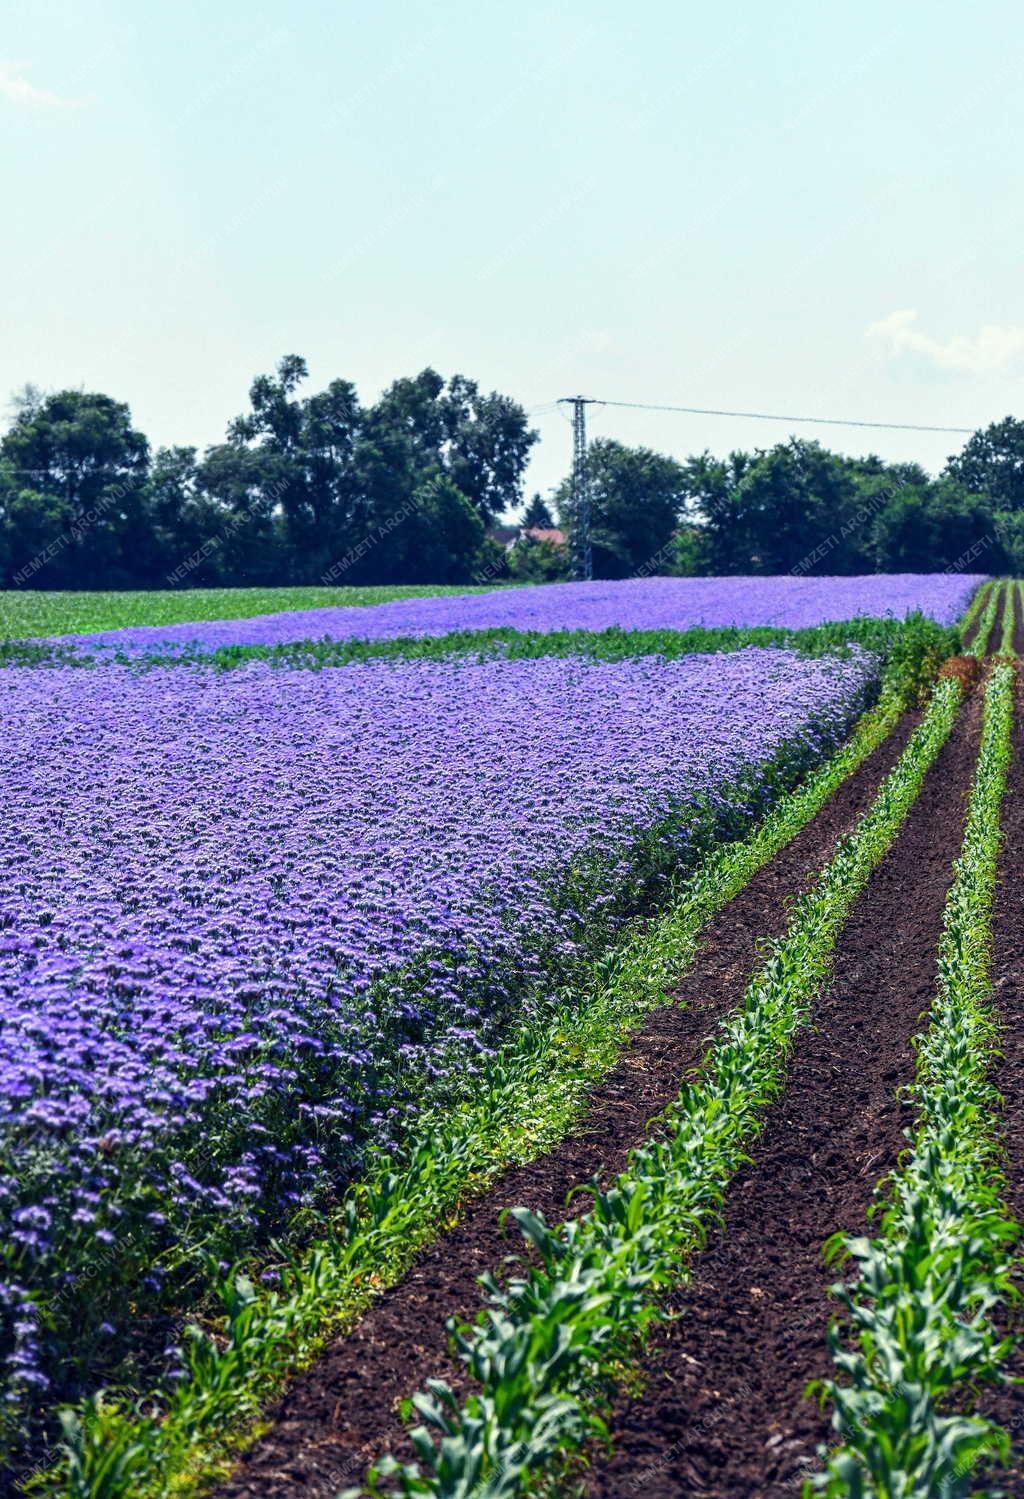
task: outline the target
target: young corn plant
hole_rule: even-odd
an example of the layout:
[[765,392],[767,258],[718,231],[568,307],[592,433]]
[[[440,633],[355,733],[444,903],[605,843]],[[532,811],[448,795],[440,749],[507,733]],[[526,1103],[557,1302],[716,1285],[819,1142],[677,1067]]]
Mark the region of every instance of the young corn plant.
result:
[[981,612],[988,600],[991,592],[995,586],[994,582],[988,581],[979,586],[961,620],[959,626],[962,633],[966,632]]
[[347,1491],[346,1499],[365,1494],[503,1499],[522,1492],[528,1481],[573,1453],[591,1436],[607,1436],[604,1420],[611,1391],[659,1308],[659,1291],[680,1280],[682,1258],[700,1244],[717,1219],[727,1185],[762,1125],[766,1105],[782,1091],[792,1038],[806,1020],[851,905],[894,839],[952,726],[962,694],[957,680],[940,682],[928,713],[854,832],[840,843],[815,885],[795,902],[788,931],[768,946],[766,960],[750,981],[740,1011],[723,1024],[699,1075],[689,1081],[608,1191],[590,1183],[591,1210],[557,1229],[521,1208],[514,1214],[538,1261],[504,1286],[484,1276],[488,1303],[473,1327],[451,1327],[456,1353],[476,1382],[477,1390],[462,1402],[439,1380],[412,1400],[423,1422],[410,1433],[419,1461],[404,1465],[387,1456],[369,1470],[365,1486]]
[[988,654],[990,643],[998,611],[1000,594],[1000,585],[996,583],[989,584],[977,629],[971,645],[967,647],[966,654],[980,657]]
[[927,1031],[918,1039],[914,1098],[919,1112],[901,1168],[880,1188],[881,1224],[876,1238],[837,1235],[825,1249],[831,1260],[853,1262],[857,1278],[833,1287],[845,1315],[830,1329],[830,1345],[839,1377],[818,1387],[832,1403],[840,1444],[804,1491],[834,1499],[902,1499],[931,1493],[949,1499],[974,1491],[972,1476],[981,1458],[1006,1459],[1010,1439],[994,1424],[951,1409],[950,1397],[982,1381],[997,1379],[1012,1342],[999,1333],[993,1313],[1015,1294],[1011,1277],[1019,1228],[1002,1202],[1003,1165],[998,1126],[999,1097],[989,1073],[998,1051],[998,1028],[991,1008],[990,930],[1001,812],[1009,759],[1016,668],[999,663],[988,681],[981,748],[970,798],[964,842],[947,903],[939,949],[937,990]]
[[998,647],[999,654],[1009,656],[1013,654],[1013,645],[1015,622],[1015,602],[1017,591],[1017,585],[1012,581],[1002,585],[1002,591],[1004,602],[1004,615],[1000,641]]

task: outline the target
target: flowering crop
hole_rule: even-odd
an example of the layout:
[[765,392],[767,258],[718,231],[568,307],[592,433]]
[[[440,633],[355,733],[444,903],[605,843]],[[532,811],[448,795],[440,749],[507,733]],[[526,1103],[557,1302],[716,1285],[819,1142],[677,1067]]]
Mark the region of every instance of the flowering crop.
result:
[[256,664],[223,675],[196,668],[138,675],[120,667],[29,669],[4,674],[0,846],[0,1301],[8,1327],[0,1332],[11,1392],[43,1388],[58,1366],[66,1389],[77,1381],[68,1346],[94,1374],[136,1313],[142,1286],[155,1308],[197,1272],[197,1252],[234,1253],[339,1180],[366,1134],[385,1134],[418,1097],[486,1064],[486,1042],[585,945],[609,931],[714,829],[737,826],[836,743],[875,688],[875,658],[803,659],[783,650],[746,650],[727,656],[609,663],[556,658],[486,663],[401,662],[282,674]]
[[794,629],[862,616],[903,618],[917,611],[946,626],[958,620],[983,576],[963,574],[898,574],[855,577],[796,577],[654,578],[607,582],[559,584],[487,593],[397,601],[373,606],[305,609],[242,619],[123,629],[80,636],[51,637],[94,649],[112,649],[125,654],[174,653],[190,647],[210,651],[232,645],[270,646],[320,638],[377,640],[431,636],[498,628],[545,632],[566,629],[603,630],[613,627],[644,630],[771,625]]

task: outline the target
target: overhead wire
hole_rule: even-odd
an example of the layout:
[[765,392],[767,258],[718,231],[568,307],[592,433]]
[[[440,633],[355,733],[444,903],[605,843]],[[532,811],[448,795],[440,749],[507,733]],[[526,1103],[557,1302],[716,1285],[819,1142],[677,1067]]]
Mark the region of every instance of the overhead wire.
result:
[[[695,407],[689,406],[592,398],[585,398],[587,404],[619,408],[745,419],[881,429],[956,434],[972,434],[975,427],[968,427],[811,416]],[[562,398],[567,401],[574,398]]]

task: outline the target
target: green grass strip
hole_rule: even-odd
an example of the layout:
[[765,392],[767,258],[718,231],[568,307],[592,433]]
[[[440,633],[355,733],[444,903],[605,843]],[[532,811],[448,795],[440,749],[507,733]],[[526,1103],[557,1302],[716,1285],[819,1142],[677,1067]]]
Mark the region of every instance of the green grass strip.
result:
[[346,586],[224,587],[96,591],[0,590],[0,639],[26,639],[36,636],[103,631],[133,626],[153,626],[251,617],[262,614],[310,608],[373,605],[396,600],[489,592],[515,585],[494,582],[489,584]]
[[193,1329],[188,1346],[191,1379],[176,1392],[142,1399],[98,1397],[66,1416],[70,1456],[58,1465],[52,1453],[32,1480],[32,1492],[99,1499],[128,1494],[142,1498],[198,1492],[204,1480],[219,1476],[258,1418],[261,1407],[292,1374],[315,1357],[328,1337],[345,1330],[376,1295],[402,1277],[418,1250],[459,1219],[465,1205],[510,1166],[534,1159],[563,1139],[585,1106],[589,1090],[613,1065],[634,1028],[665,996],[694,958],[704,926],[812,819],[842,783],[891,732],[902,711],[899,695],[888,689],[836,755],[778,803],[749,838],[719,848],[677,887],[670,909],[652,921],[637,924],[626,941],[595,967],[590,987],[564,995],[546,1021],[522,1027],[493,1060],[481,1091],[456,1107],[422,1113],[401,1159],[378,1158],[348,1195],[326,1233],[301,1258],[282,1267],[282,1288],[274,1290],[234,1278],[224,1287],[225,1319],[210,1332]]
[[474,1326],[455,1330],[455,1348],[479,1389],[463,1402],[441,1381],[433,1381],[411,1401],[424,1423],[409,1434],[421,1461],[405,1466],[385,1457],[350,1494],[509,1498],[535,1483],[539,1472],[567,1461],[590,1437],[607,1435],[604,1418],[617,1381],[651,1321],[660,1315],[659,1292],[680,1279],[682,1257],[698,1245],[717,1220],[727,1186],[763,1125],[767,1105],[783,1091],[792,1039],[809,1017],[812,1000],[828,971],[833,950],[853,902],[894,840],[952,727],[962,695],[955,679],[939,684],[928,713],[852,835],[842,839],[813,886],[795,901],[788,930],[768,945],[764,963],[751,978],[739,1011],[721,1026],[700,1074],[687,1082],[646,1143],[632,1153],[627,1167],[607,1192],[589,1184],[593,1207],[584,1215],[552,1230],[540,1216],[519,1208],[513,1213],[541,1262],[504,1286],[483,1276],[489,1302]]
[[981,748],[971,793],[965,836],[948,899],[939,947],[937,989],[927,1031],[917,1039],[916,1079],[912,1093],[918,1112],[909,1150],[896,1173],[879,1187],[880,1230],[875,1238],[838,1235],[825,1249],[831,1260],[853,1262],[858,1278],[833,1287],[846,1315],[830,1329],[830,1347],[840,1377],[819,1387],[832,1404],[841,1443],[804,1491],[833,1499],[905,1499],[930,1493],[952,1499],[974,1491],[971,1472],[983,1457],[1006,1460],[1010,1438],[993,1423],[949,1410],[950,1395],[997,1377],[1012,1345],[993,1325],[993,1311],[1015,1295],[1010,1277],[1019,1228],[1002,1201],[1004,1163],[999,1124],[1000,1098],[991,1076],[1000,1043],[991,1003],[991,924],[1000,836],[1000,815],[1011,752],[1015,668],[999,664],[988,681]]

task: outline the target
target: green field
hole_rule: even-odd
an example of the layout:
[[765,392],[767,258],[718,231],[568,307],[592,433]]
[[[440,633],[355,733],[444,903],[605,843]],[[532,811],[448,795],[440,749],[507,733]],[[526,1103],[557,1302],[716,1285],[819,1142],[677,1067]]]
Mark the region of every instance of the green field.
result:
[[462,585],[444,586],[412,585],[408,586],[224,588],[113,592],[0,591],[0,639],[22,639],[37,636],[99,631],[137,625],[157,625],[247,617],[279,611],[345,605],[353,606],[372,605],[399,599],[491,591],[495,585],[482,586]]

